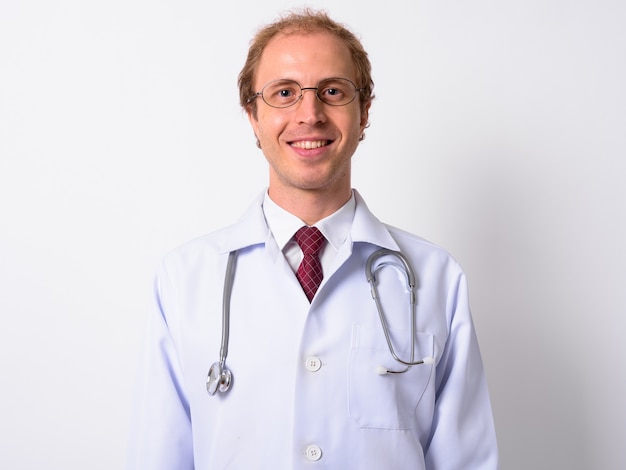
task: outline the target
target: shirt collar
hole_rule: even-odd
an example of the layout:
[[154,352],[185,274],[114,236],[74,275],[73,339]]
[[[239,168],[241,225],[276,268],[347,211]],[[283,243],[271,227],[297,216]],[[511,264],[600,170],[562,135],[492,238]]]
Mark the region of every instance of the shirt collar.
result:
[[[296,231],[305,224],[301,219],[282,208],[273,202],[266,191],[263,202],[263,210],[267,224],[281,252],[292,238]],[[356,205],[354,191],[347,203],[334,213],[321,220],[314,224],[323,234],[335,251],[338,251],[340,246],[344,243],[349,234],[354,217]]]

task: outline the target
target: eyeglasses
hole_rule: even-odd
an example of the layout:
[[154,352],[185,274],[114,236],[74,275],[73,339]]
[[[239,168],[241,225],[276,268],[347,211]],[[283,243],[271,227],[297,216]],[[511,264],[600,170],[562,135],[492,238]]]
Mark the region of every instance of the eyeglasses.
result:
[[344,78],[330,78],[320,81],[316,87],[302,87],[297,81],[286,79],[281,79],[269,82],[265,85],[260,92],[255,93],[248,101],[249,104],[255,99],[260,96],[267,105],[276,108],[285,108],[296,104],[302,97],[305,90],[314,90],[317,99],[323,103],[333,106],[343,106],[352,102],[358,94],[366,89],[357,87],[353,82]]

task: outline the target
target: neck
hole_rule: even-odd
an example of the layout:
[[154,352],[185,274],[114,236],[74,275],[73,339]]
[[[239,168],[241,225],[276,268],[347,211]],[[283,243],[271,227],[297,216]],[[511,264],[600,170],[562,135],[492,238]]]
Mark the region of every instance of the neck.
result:
[[312,225],[335,212],[348,202],[352,194],[351,187],[340,191],[329,191],[328,189],[312,190],[303,190],[291,191],[287,194],[274,190],[271,185],[268,192],[270,198],[278,205],[287,211],[295,215],[308,225]]

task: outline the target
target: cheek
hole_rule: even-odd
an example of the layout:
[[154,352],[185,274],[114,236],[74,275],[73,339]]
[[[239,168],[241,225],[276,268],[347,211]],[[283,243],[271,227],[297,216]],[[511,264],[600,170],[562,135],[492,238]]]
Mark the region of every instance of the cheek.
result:
[[367,120],[359,110],[355,115],[351,121],[350,125],[351,134],[357,138],[359,138],[364,130]]
[[367,112],[363,112],[358,102],[352,111],[349,118],[350,122],[349,124],[351,129],[360,134],[364,128],[367,122]]
[[285,125],[285,118],[275,113],[267,112],[265,113],[259,113],[258,118],[255,123],[255,131],[259,133],[257,135],[260,139],[262,135],[265,138],[274,139],[278,137]]

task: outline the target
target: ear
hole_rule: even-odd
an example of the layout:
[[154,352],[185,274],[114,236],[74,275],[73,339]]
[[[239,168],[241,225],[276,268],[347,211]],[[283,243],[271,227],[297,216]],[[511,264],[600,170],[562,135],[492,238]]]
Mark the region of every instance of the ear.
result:
[[253,112],[251,108],[250,107],[245,110],[245,111],[249,120],[251,124],[251,125],[255,126],[254,125],[253,121],[257,123],[257,119]]
[[369,125],[368,121],[369,119],[369,111],[371,104],[371,100],[365,103],[362,107],[361,112],[361,119],[360,123],[361,131],[362,133]]
[[254,112],[250,109],[247,109],[246,111],[250,124],[257,139],[258,141],[258,121],[256,117]]

